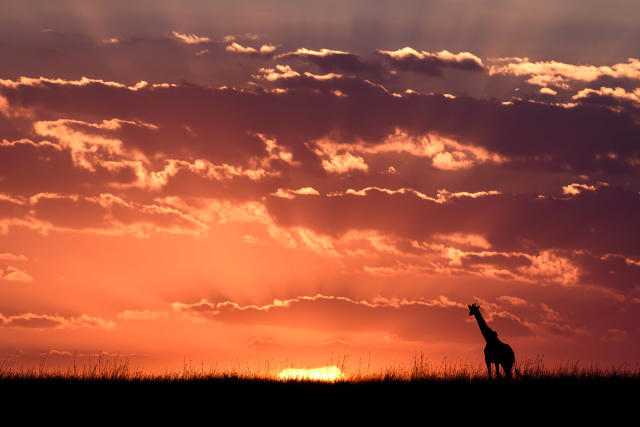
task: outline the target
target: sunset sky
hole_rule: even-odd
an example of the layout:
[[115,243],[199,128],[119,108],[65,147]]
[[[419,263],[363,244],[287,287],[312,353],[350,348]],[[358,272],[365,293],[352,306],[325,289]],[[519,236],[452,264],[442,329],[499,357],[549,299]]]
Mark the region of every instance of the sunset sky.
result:
[[0,359],[28,365],[45,355],[53,366],[97,354],[125,356],[133,365],[154,368],[178,366],[185,361],[219,367],[257,365],[319,367],[347,356],[350,369],[367,364],[380,368],[408,360],[421,351],[431,360],[481,361],[484,341],[466,306],[476,301],[491,327],[514,348],[517,361],[542,356],[549,363],[639,364],[640,348],[640,5],[637,1],[411,0],[93,1],[7,0],[0,2]]

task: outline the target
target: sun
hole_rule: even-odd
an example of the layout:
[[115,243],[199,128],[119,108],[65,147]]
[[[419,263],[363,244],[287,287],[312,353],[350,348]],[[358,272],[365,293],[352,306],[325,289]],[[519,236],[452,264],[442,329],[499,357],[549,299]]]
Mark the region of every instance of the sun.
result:
[[310,369],[290,368],[282,370],[278,375],[278,380],[293,380],[316,381],[334,382],[344,378],[344,375],[337,366],[328,366],[324,367]]

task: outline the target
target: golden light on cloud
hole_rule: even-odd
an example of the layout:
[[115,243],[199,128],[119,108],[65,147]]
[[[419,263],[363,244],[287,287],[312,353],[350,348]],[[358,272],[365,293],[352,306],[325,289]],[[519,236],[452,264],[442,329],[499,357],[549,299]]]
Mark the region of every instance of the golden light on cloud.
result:
[[341,370],[336,366],[323,367],[310,369],[290,368],[282,370],[278,375],[278,380],[320,381],[331,382],[346,378],[345,377]]

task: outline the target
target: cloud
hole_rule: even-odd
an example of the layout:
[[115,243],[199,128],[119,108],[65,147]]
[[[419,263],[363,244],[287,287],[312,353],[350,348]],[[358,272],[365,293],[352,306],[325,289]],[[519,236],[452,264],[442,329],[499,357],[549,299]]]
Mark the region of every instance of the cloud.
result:
[[[579,172],[596,176],[632,173],[638,130],[631,113],[590,106],[567,107],[519,101],[509,105],[466,97],[449,98],[439,95],[395,94],[383,87],[357,78],[297,71],[281,64],[263,74],[277,74],[245,89],[217,89],[188,84],[131,86],[99,80],[23,79],[2,82],[0,90],[10,107],[27,109],[35,126],[27,137],[0,143],[0,187],[10,197],[2,200],[2,230],[21,225],[34,229],[129,234],[144,237],[160,231],[202,236],[217,216],[246,214],[267,230],[264,234],[251,233],[259,242],[275,241],[287,247],[309,250],[324,256],[347,258],[346,241],[339,240],[350,232],[369,230],[392,239],[406,239],[407,252],[422,250],[411,245],[439,244],[469,252],[491,249],[495,253],[520,253],[540,258],[537,270],[525,271],[511,264],[526,257],[483,257],[484,265],[468,260],[458,271],[438,254],[433,263],[455,273],[502,279],[567,284],[581,283],[585,267],[566,251],[589,250],[596,256],[611,252],[633,258],[639,248],[626,231],[634,225],[628,210],[638,203],[638,194],[630,189],[573,181]],[[567,189],[561,196],[556,183],[547,194],[501,190],[505,187],[518,189],[523,183],[511,179],[525,172],[548,178],[553,173],[566,174]],[[437,271],[408,260],[391,261],[375,258],[356,267],[379,273]],[[215,198],[220,209],[206,215],[194,205]],[[254,211],[240,209],[244,202],[257,200]],[[295,192],[308,187],[319,193],[305,196]],[[34,165],[26,175],[23,164]],[[155,192],[142,196],[138,189]],[[398,174],[387,173],[391,164]],[[572,267],[580,269],[577,281]],[[121,200],[107,203],[109,196]],[[349,212],[336,218],[335,212]]]
[[495,195],[499,195],[501,193],[495,190],[483,191],[473,193],[465,192],[460,192],[452,193],[446,190],[439,190],[435,198],[427,195],[411,188],[402,188],[395,190],[377,187],[367,187],[360,190],[349,189],[345,192],[334,192],[328,195],[329,197],[333,197],[349,195],[362,196],[367,196],[371,193],[379,192],[390,195],[413,195],[423,200],[428,200],[440,204],[446,203],[450,199],[464,197],[475,198]]
[[295,51],[284,53],[276,56],[276,59],[286,59],[294,58],[310,62],[326,73],[337,73],[354,74],[360,76],[367,76],[382,77],[384,70],[380,63],[363,60],[359,55],[343,51],[327,49],[315,50],[304,48],[300,48]]
[[107,321],[98,317],[92,317],[85,314],[75,317],[64,317],[57,314],[52,315],[44,314],[25,313],[20,315],[6,316],[0,314],[0,327],[8,327],[42,329],[69,329],[84,328],[113,330],[116,326],[113,321]]
[[558,94],[558,92],[552,89],[545,87],[543,87],[538,91],[542,94],[547,95],[554,96]]
[[197,235],[206,232],[206,226],[197,219],[173,207],[162,203],[142,204],[128,201],[112,194],[103,193],[98,196],[83,196],[72,194],[38,193],[28,198],[4,201],[13,212],[5,216],[4,220],[8,225],[24,226],[44,232],[53,231],[77,231],[113,235],[129,234],[139,237],[147,237],[153,232],[160,232]]
[[229,52],[237,53],[241,54],[254,55],[271,56],[275,52],[276,48],[274,45],[268,44],[264,44],[259,48],[255,48],[247,46],[240,45],[239,43],[233,42],[226,46],[225,50]]
[[86,191],[88,185],[97,188],[107,189],[111,186],[136,185],[136,163],[123,163],[117,168],[112,160],[103,163],[101,155],[97,152],[75,150],[77,161],[73,160],[72,149],[61,144],[48,141],[42,141],[36,142],[29,139],[21,139],[12,141],[4,140],[0,143],[0,191],[16,192],[24,194],[43,191],[53,192],[76,191]]
[[[580,283],[579,279],[581,270],[570,254],[551,250],[545,250],[538,253],[482,251],[465,250],[450,246],[442,246],[438,244],[423,244],[416,247],[424,251],[422,258],[428,261],[429,268],[422,267],[425,273],[432,273],[456,275],[470,275],[484,279],[491,279],[503,281],[543,285],[543,286],[552,284],[564,286],[574,286]],[[419,259],[411,260],[419,267]]]
[[456,69],[466,71],[480,71],[484,69],[484,64],[480,58],[468,52],[462,52],[455,54],[445,50],[436,53],[432,53],[425,51],[418,51],[408,46],[394,51],[384,50],[378,50],[378,53],[382,55],[386,60],[399,69],[403,71],[410,71],[435,76],[441,75],[444,68]]
[[82,87],[97,85],[103,85],[107,87],[127,89],[131,91],[136,91],[149,85],[146,81],[140,81],[131,87],[124,84],[112,81],[107,81],[100,79],[94,79],[85,77],[81,77],[79,80],[75,80],[59,78],[45,78],[47,77],[32,78],[21,76],[15,81],[7,79],[0,79],[0,85],[8,88],[31,87],[47,87],[53,85],[58,85]]
[[571,97],[573,99],[585,103],[597,104],[610,106],[615,109],[618,106],[627,104],[637,108],[640,107],[640,87],[632,91],[627,91],[623,88],[619,87],[614,88],[602,87],[598,90],[587,88],[581,90]]
[[241,39],[255,41],[261,38],[260,37],[259,35],[254,33],[245,32],[245,33],[233,35],[227,35],[222,38],[226,42],[230,42],[235,41]]
[[369,168],[362,157],[343,150],[338,147],[327,144],[317,144],[320,146],[314,150],[315,152],[322,161],[322,166],[326,172],[341,174],[356,171],[367,172]]
[[260,74],[255,77],[257,78],[266,80],[272,82],[283,79],[287,79],[300,76],[300,74],[287,65],[282,65],[278,64],[273,68],[260,68]]
[[584,251],[575,255],[574,262],[580,269],[580,274],[579,281],[585,283],[616,291],[629,292],[633,292],[637,287],[640,282],[640,263],[633,259],[624,255],[611,253],[598,256],[599,255]]
[[0,260],[9,261],[28,261],[27,257],[23,255],[16,255],[9,253],[0,253]]
[[533,62],[526,58],[496,58],[489,67],[489,75],[507,75],[528,77],[527,82],[533,85],[546,87],[551,86],[567,90],[573,82],[592,82],[604,77],[620,79],[640,80],[640,60],[631,57],[625,62],[605,66],[583,65],[577,65],[554,61],[541,61]]
[[[320,80],[317,75],[300,73],[289,66],[279,64],[274,67],[263,67],[256,77],[260,83],[278,86],[269,89],[253,86],[252,90],[206,88],[192,85],[149,85],[139,88],[105,82],[84,80],[72,81],[37,79],[0,82],[2,94],[13,108],[29,108],[36,114],[76,116],[89,123],[100,123],[106,113],[121,120],[163,124],[160,130],[138,129],[126,123],[112,133],[138,136],[125,141],[125,146],[141,150],[148,157],[162,153],[172,158],[179,158],[180,153],[197,153],[198,157],[233,164],[265,153],[264,144],[253,135],[260,133],[272,136],[301,158],[314,161],[306,142],[339,135],[347,142],[360,139],[371,146],[381,143],[398,129],[414,138],[426,135],[439,135],[466,147],[480,148],[491,156],[508,159],[510,167],[583,173],[618,170],[631,167],[625,159],[636,156],[638,150],[634,142],[640,135],[632,114],[584,105],[567,106],[515,101],[505,106],[502,102],[464,97],[448,98],[440,95],[396,94],[379,85],[356,78],[331,76]],[[476,165],[476,154],[454,149],[434,155],[435,165],[451,170]],[[214,124],[198,111],[207,111],[219,118]],[[614,151],[619,157],[613,160],[605,155]],[[110,101],[99,105],[92,101],[97,98]],[[61,98],[74,100],[61,104]],[[234,144],[222,143],[233,138]]]
[[195,34],[188,34],[180,33],[176,31],[172,31],[172,34],[175,39],[183,43],[188,44],[198,44],[211,42],[211,39],[208,37],[198,36]]
[[94,171],[94,163],[99,163],[101,158],[112,158],[116,156],[122,156],[124,152],[122,141],[114,138],[109,138],[87,132],[77,131],[77,127],[111,131],[120,129],[123,123],[135,126],[143,126],[153,129],[158,128],[153,125],[115,119],[96,124],[75,120],[68,120],[61,119],[53,121],[39,121],[34,123],[34,130],[38,135],[57,138],[60,142],[62,148],[70,150],[75,165]]
[[140,310],[125,310],[117,314],[117,317],[124,320],[155,320],[164,319],[168,318],[168,312],[164,311]]
[[596,190],[596,186],[578,183],[573,183],[562,187],[563,194],[570,195],[575,195],[579,194],[584,191],[594,191]]
[[[596,253],[617,253],[640,254],[639,242],[627,232],[635,227],[634,208],[640,209],[640,194],[611,187],[602,187],[595,191],[582,192],[572,197],[550,197],[540,198],[536,195],[526,194],[521,195],[484,192],[466,194],[443,192],[434,197],[409,189],[394,190],[375,188],[348,191],[319,197],[287,199],[268,196],[265,206],[278,224],[285,227],[301,226],[333,236],[339,236],[351,230],[378,230],[383,233],[416,240],[429,240],[435,235],[455,233],[482,235],[494,250],[531,252],[549,249],[590,250]],[[336,212],[349,212],[348,216],[333,214]]]
[[[78,120],[61,120],[52,121],[38,121],[34,123],[34,130],[38,135],[58,139],[58,144],[47,141],[36,142],[26,139],[11,141],[4,140],[0,144],[0,152],[5,154],[0,163],[5,165],[4,176],[12,179],[4,184],[10,185],[33,183],[36,189],[42,180],[33,179],[39,174],[54,191],[76,185],[81,189],[81,185],[73,184],[76,180],[100,183],[106,189],[135,187],[157,191],[168,184],[169,180],[180,174],[191,174],[205,180],[231,180],[235,178],[246,178],[250,180],[260,180],[266,177],[281,175],[279,170],[268,170],[274,161],[295,164],[290,153],[273,139],[260,137],[267,156],[245,159],[249,167],[224,163],[216,164],[198,157],[192,162],[168,158],[151,160],[138,149],[125,143],[123,139],[113,137],[120,132],[131,132],[135,135],[157,132],[157,126],[151,124],[114,119],[95,124]],[[24,164],[30,164],[36,171],[25,177]]]
[[312,187],[303,187],[297,190],[280,188],[274,193],[271,194],[275,196],[289,199],[294,198],[299,195],[320,195],[320,193]]
[[491,248],[491,244],[488,242],[484,236],[476,234],[452,233],[450,234],[437,234],[431,237],[436,241],[441,241],[467,248],[477,248],[486,250]]
[[519,306],[526,305],[527,301],[523,299],[518,297],[508,296],[501,296],[497,298],[498,301],[507,303],[515,306]]
[[0,268],[0,280],[4,280],[12,282],[18,282],[29,283],[33,281],[33,277],[25,272],[14,267],[9,266],[5,269]]
[[[260,203],[233,204],[214,200],[200,200],[190,205],[175,197],[158,199],[155,204],[200,224],[204,233],[213,224],[254,223],[263,225],[264,234],[244,240],[250,243],[274,242],[288,248],[312,251],[323,257],[342,259],[349,267],[373,274],[395,275],[406,274],[470,275],[485,279],[520,282],[534,284],[572,286],[587,284],[607,288],[630,289],[639,277],[637,265],[629,264],[627,276],[620,275],[618,282],[605,271],[612,271],[613,264],[607,269],[603,263],[601,273],[595,267],[602,263],[592,256],[585,257],[583,248],[599,251],[607,248],[601,242],[613,242],[617,245],[624,244],[624,222],[620,221],[620,237],[613,238],[605,229],[602,235],[594,235],[591,223],[584,223],[591,236],[586,247],[579,228],[553,227],[546,224],[544,229],[536,229],[531,223],[511,224],[512,219],[499,217],[500,211],[514,212],[514,206],[504,205],[503,195],[498,192],[456,193],[441,191],[434,197],[408,189],[393,190],[373,188],[322,195],[312,187],[303,187],[297,190],[281,189],[272,195],[273,199],[291,202],[316,200],[310,208],[311,215],[299,212],[284,214],[268,200],[266,207]],[[190,230],[168,229],[161,224],[144,226],[104,222],[106,217],[99,208],[93,216],[86,214],[97,207],[89,203],[86,213],[75,204],[73,209],[63,210],[65,216],[81,214],[82,221],[74,225],[81,231],[117,234],[129,233],[146,238],[151,232],[196,233]],[[468,212],[478,212],[475,201],[488,203],[480,209],[489,209],[501,224],[496,228],[480,214],[471,221],[456,223],[460,218],[469,219]],[[55,218],[46,218],[40,215],[41,227],[60,231],[77,229]],[[53,195],[37,195],[26,201],[17,200],[17,204],[38,206],[40,200],[65,200],[69,196]],[[355,198],[364,200],[360,207],[357,203],[348,208],[331,207],[335,199]],[[423,211],[405,203],[412,198],[442,209]],[[349,212],[348,221],[321,217],[327,208],[332,212]],[[376,208],[376,222],[359,220],[357,213],[361,208],[363,213]],[[430,225],[406,219],[409,214],[430,218]],[[570,203],[585,196],[579,194],[574,197],[554,199],[556,203]],[[343,223],[346,227],[340,232],[321,226],[324,222],[333,226]],[[540,207],[518,208],[542,215]],[[568,240],[563,234],[568,231],[579,233]],[[547,199],[531,198],[538,203],[547,204]],[[566,209],[549,205],[550,210],[562,211]],[[378,200],[381,194],[390,197],[385,201]],[[388,216],[383,206],[393,207]],[[584,208],[576,205],[577,209],[590,216]],[[570,215],[576,224],[576,214],[566,211]],[[101,204],[109,206],[107,195]],[[446,233],[448,221],[452,231]],[[290,224],[284,218],[297,220]],[[638,250],[628,246],[625,251]],[[625,270],[618,268],[619,275]]]
[[[506,163],[508,159],[495,153],[491,153],[480,147],[462,144],[452,139],[433,133],[417,136],[411,135],[397,127],[392,134],[387,135],[385,139],[377,144],[368,144],[364,141],[342,143],[328,139],[322,139],[314,142],[315,150],[319,157],[323,159],[323,167],[330,172],[345,172],[351,169],[357,169],[368,170],[363,156],[372,156],[390,154],[404,154],[420,158],[427,158],[431,160],[431,165],[435,168],[443,170],[452,170],[467,169],[477,165],[489,162],[497,164]],[[344,164],[350,167],[338,167]]]
[[[292,21],[276,15],[273,22],[248,19],[244,30],[261,32],[222,37],[234,26],[224,18],[238,15],[221,5],[217,37],[202,24],[158,30],[158,26],[122,32],[122,25],[82,35],[76,14],[64,14],[70,25],[48,21],[51,28],[68,28],[42,32],[37,28],[8,28],[16,36],[2,45],[8,59],[0,77],[0,237],[8,254],[0,254],[0,275],[34,282],[29,285],[2,280],[4,289],[19,296],[62,279],[69,289],[84,282],[101,260],[126,255],[117,251],[118,243],[148,248],[185,261],[176,264],[175,277],[184,285],[169,301],[197,303],[201,295],[220,312],[214,320],[268,326],[254,334],[230,340],[243,345],[257,336],[286,344],[292,338],[357,342],[361,336],[446,341],[415,322],[446,327],[461,321],[463,324],[453,329],[458,349],[464,346],[465,309],[428,307],[412,302],[431,302],[444,289],[461,304],[463,294],[496,299],[482,303],[490,322],[505,322],[515,332],[573,334],[587,321],[591,339],[602,338],[609,328],[627,332],[630,343],[639,334],[636,326],[627,326],[638,298],[640,244],[635,233],[639,211],[640,138],[637,59],[627,59],[634,44],[614,43],[627,53],[611,62],[594,36],[592,42],[577,47],[575,28],[563,29],[566,43],[554,44],[551,51],[543,40],[534,47],[527,44],[540,25],[503,37],[501,27],[476,18],[476,26],[438,35],[442,16],[462,16],[460,13],[439,14],[418,31],[393,18],[377,37],[369,13],[356,18],[353,32],[348,13],[332,13],[327,22],[305,21],[305,32],[295,25],[277,26]],[[147,330],[174,320],[178,312],[131,300],[113,320]],[[69,251],[85,266],[70,276],[56,254],[32,249],[38,242],[75,249],[101,243],[92,251]],[[172,274],[160,274],[170,262],[135,263],[151,282],[170,285]],[[355,326],[347,334],[316,326],[335,312],[346,323],[354,312]],[[53,306],[69,305],[63,315],[31,310],[69,320],[87,311],[53,294]],[[209,268],[191,265],[199,254],[220,253],[214,258],[215,278]],[[305,294],[287,306],[265,309],[277,292],[280,298]],[[501,50],[538,57],[489,59],[485,54]],[[251,257],[252,271],[235,268],[226,258]],[[358,322],[381,316],[375,330],[358,333]],[[258,277],[264,289],[247,300],[246,291]],[[430,43],[418,49],[415,38],[427,30]],[[508,44],[485,43],[492,31]],[[310,333],[287,328],[298,320]],[[474,324],[467,337],[482,341]],[[421,301],[415,283],[429,295]],[[540,23],[551,15],[534,13]],[[277,263],[284,256],[294,268]],[[215,285],[215,293],[199,293]]]
[[[271,304],[243,306],[231,301],[213,303],[204,299],[193,304],[177,302],[172,303],[173,310],[179,314],[234,324],[269,325],[292,328],[337,331],[384,331],[406,340],[428,341],[434,339],[450,341],[464,341],[478,334],[475,326],[464,322],[466,306],[443,297],[432,300],[415,300],[379,298],[372,301],[350,299],[345,297],[318,295],[312,296],[304,296],[283,300],[274,300]],[[530,335],[532,331],[531,326],[516,316],[498,312],[490,317],[506,336],[517,336]]]

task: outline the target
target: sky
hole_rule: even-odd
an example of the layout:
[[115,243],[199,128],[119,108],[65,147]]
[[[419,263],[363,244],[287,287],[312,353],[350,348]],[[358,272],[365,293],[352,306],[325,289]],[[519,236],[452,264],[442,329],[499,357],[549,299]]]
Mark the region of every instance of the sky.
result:
[[21,367],[46,359],[49,366],[66,366],[74,360],[126,358],[132,365],[155,369],[185,365],[245,369],[311,368],[340,363],[349,370],[394,366],[423,353],[429,360],[482,361],[483,338],[466,305],[477,302],[490,327],[513,347],[518,361],[542,358],[549,364],[637,365],[640,348],[640,88],[640,5],[634,1],[563,0],[550,2],[483,0],[385,1],[9,1],[0,5],[0,359]]

